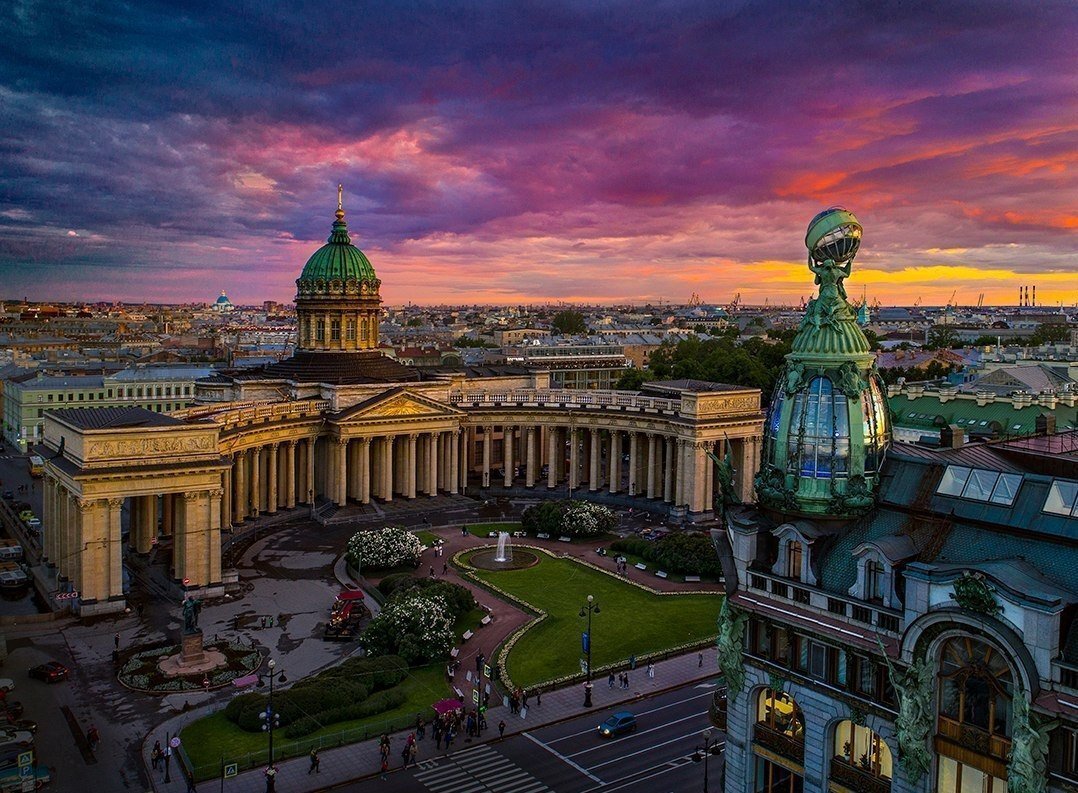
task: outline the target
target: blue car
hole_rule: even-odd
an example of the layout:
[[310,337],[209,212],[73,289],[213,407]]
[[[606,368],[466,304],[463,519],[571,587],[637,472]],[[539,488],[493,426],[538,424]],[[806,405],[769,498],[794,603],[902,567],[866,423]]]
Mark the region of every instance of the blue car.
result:
[[598,731],[601,737],[615,737],[622,734],[634,732],[637,728],[637,721],[635,715],[627,711],[621,711],[614,714],[598,726]]

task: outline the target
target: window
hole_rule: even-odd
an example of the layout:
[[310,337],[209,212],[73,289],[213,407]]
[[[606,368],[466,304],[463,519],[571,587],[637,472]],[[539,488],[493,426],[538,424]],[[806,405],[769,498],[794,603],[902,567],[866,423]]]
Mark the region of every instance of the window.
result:
[[330,325],[330,337],[331,341],[340,341],[341,337],[341,324],[339,319],[332,319]]
[[1005,780],[993,776],[949,757],[941,755],[939,759],[937,793],[1007,793],[1007,784]]
[[356,321],[353,319],[348,319],[346,325],[346,339],[349,341],[356,341]]
[[998,473],[994,472],[975,469],[972,472],[963,492],[963,497],[980,501],[987,501],[989,498],[998,478]]
[[[955,638],[946,643],[941,654],[939,691],[940,733],[946,738],[955,733],[967,734],[971,728],[987,737],[1008,739],[1011,731],[1011,704],[1013,693],[1013,682],[1009,664],[1005,658],[990,645],[968,638]],[[1003,755],[1006,748],[985,739],[984,744],[990,754]]]
[[1078,516],[1078,483],[1064,480],[1054,480],[1051,486],[1043,508],[1043,512],[1067,516]]
[[803,547],[801,542],[794,540],[787,542],[786,555],[786,577],[796,580],[801,580],[802,565],[803,557]]
[[47,402],[53,402],[53,394],[48,394],[47,397]]
[[941,495],[956,496],[973,500],[1008,506],[1013,504],[1022,482],[1022,476],[1018,475],[952,465],[947,468],[936,492]]
[[1022,482],[1022,476],[1013,474],[1000,474],[999,478],[991,495],[989,500],[993,503],[1009,506],[1013,504]]
[[829,597],[827,600],[827,610],[831,613],[838,614],[844,616],[846,615],[846,602],[838,599]]
[[85,401],[85,393],[80,392],[78,395],[78,401]]
[[757,722],[785,735],[800,741],[804,741],[804,720],[801,710],[792,697],[782,691],[776,691],[768,688],[759,693]]
[[788,470],[804,477],[826,479],[848,476],[849,442],[849,412],[847,400],[843,393],[834,393],[831,380],[825,376],[811,379],[808,390],[796,394],[792,410],[788,446],[787,462]]
[[960,496],[971,472],[971,469],[954,465],[948,466],[937,490],[937,494],[953,496]]
[[852,620],[866,624],[872,624],[872,610],[864,606],[852,605]]
[[799,775],[778,764],[772,762],[764,757],[756,756],[755,761],[756,765],[755,772],[754,793],[803,793],[803,778]]
[[812,677],[829,683],[845,686],[847,679],[846,654],[842,651],[800,635],[797,642],[798,656],[798,669]]
[[865,571],[866,578],[865,583],[865,596],[868,601],[879,603],[883,603],[884,599],[884,567],[880,562],[874,559],[871,559],[866,562]]
[[325,341],[325,325],[324,320],[320,319],[315,321],[315,340],[319,342]]
[[[831,776],[841,783],[851,781],[851,776],[847,773],[849,769],[855,769],[873,776],[889,780],[892,776],[892,758],[890,749],[878,734],[866,727],[855,725],[851,720],[844,720],[837,725],[834,740],[834,762]],[[853,780],[857,780],[857,775],[852,775]]]
[[878,668],[869,658],[862,656],[850,655],[849,683],[850,689],[855,692],[871,697],[875,695]]
[[107,394],[109,399],[112,399],[114,395],[113,390],[114,389],[108,389]]

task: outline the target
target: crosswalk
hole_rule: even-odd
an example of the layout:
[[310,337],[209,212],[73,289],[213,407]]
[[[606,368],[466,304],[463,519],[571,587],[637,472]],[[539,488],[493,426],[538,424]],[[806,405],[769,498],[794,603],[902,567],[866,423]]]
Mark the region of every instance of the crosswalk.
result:
[[453,754],[436,763],[432,761],[422,764],[415,778],[434,793],[553,793],[551,788],[487,745],[483,745]]

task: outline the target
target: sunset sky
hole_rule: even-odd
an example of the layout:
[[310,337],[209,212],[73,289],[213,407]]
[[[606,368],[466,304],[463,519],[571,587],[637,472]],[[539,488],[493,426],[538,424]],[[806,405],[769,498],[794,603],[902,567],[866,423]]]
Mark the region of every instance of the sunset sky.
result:
[[865,225],[864,242],[847,289],[886,304],[945,301],[1015,303],[1019,284],[1037,284],[1039,303],[1078,302],[1078,5],[1071,0],[1001,3],[834,2],[515,2],[109,2],[16,0],[0,8],[0,297],[171,302],[214,299],[223,288],[235,302],[290,301],[305,259],[327,238],[341,181],[350,232],[377,269],[386,303],[647,302],[685,302],[694,291],[706,302],[796,301],[812,294],[803,241],[806,222],[827,204],[845,204]]

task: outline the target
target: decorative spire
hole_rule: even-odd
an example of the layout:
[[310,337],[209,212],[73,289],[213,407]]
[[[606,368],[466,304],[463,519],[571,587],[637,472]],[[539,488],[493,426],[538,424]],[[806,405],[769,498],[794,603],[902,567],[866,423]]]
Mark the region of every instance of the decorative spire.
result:
[[338,186],[338,200],[337,209],[335,215],[338,221],[342,221],[344,217],[343,204],[343,185],[339,183]]

